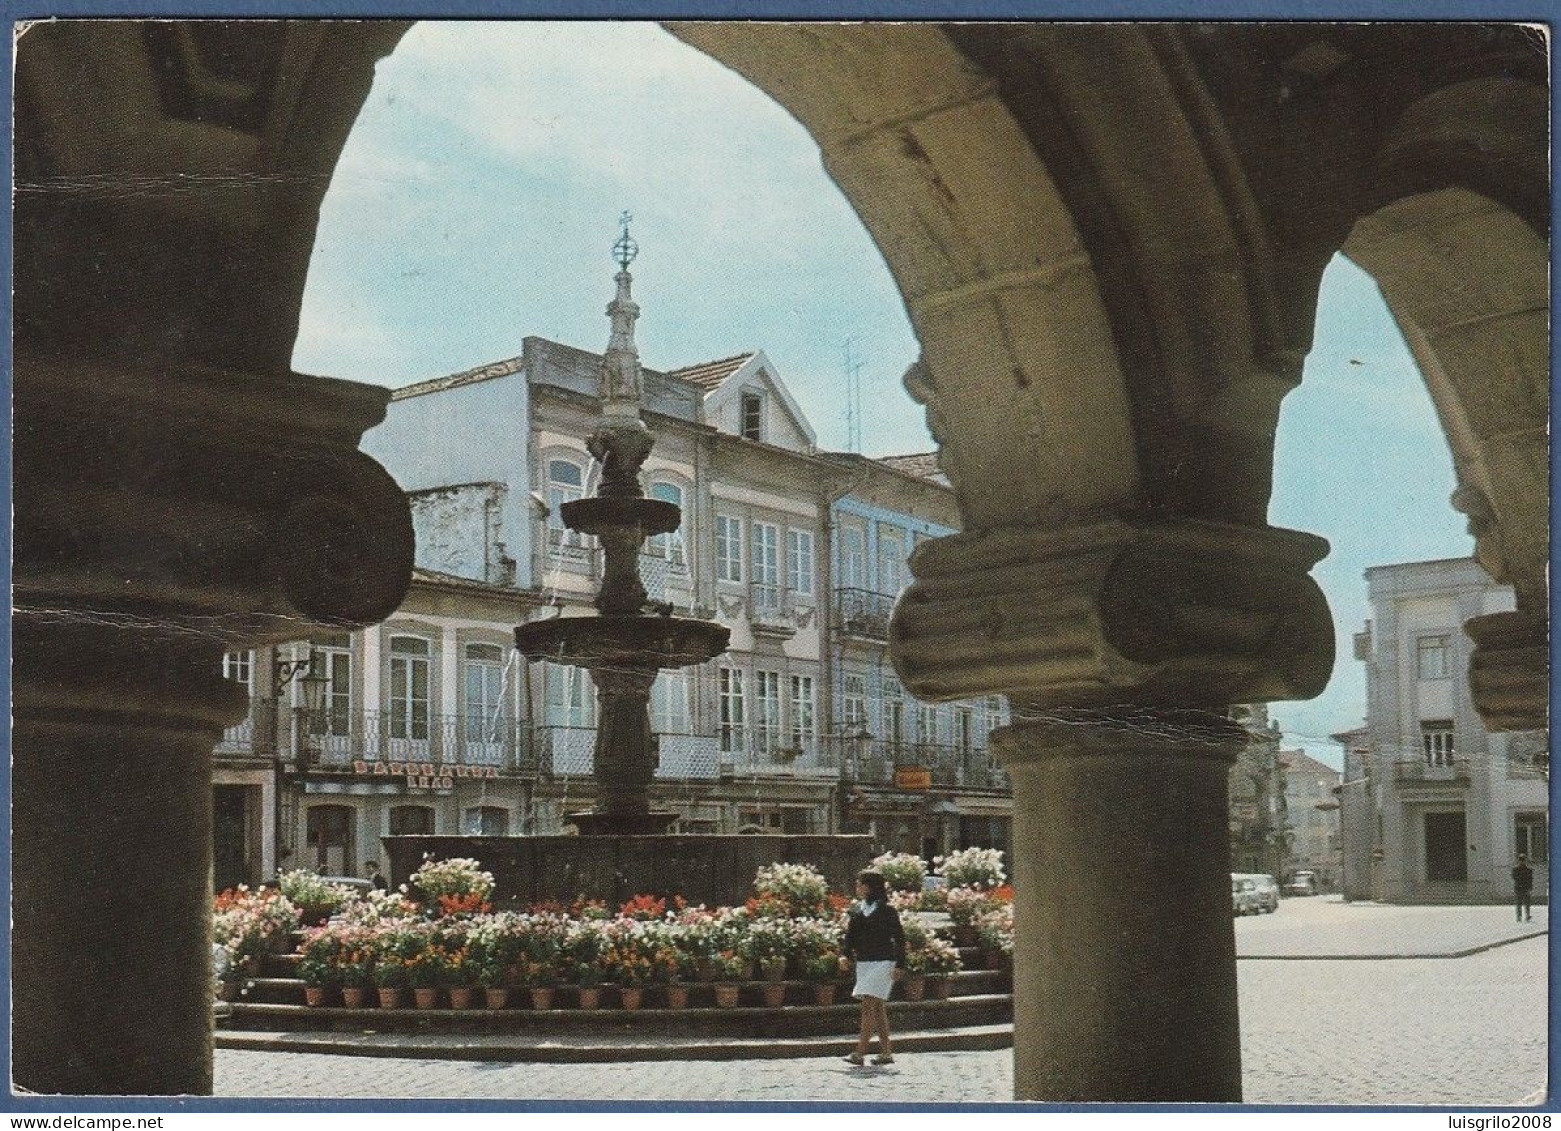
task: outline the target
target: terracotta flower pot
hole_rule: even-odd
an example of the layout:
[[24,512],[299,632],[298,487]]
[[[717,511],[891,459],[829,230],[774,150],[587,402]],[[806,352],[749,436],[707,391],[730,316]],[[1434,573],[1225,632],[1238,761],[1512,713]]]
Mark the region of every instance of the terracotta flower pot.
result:
[[313,1007],[324,1006],[327,988],[323,986],[305,986],[305,993],[306,1005]]
[[688,985],[678,984],[670,984],[665,987],[666,1002],[668,1009],[682,1009],[688,1006],[690,991]]
[[342,992],[344,1007],[351,1009],[361,1009],[367,1007],[368,991],[366,987],[343,987]]
[[926,977],[919,974],[908,974],[900,984],[904,1000],[909,1001],[919,1001],[924,998],[926,987]]
[[377,993],[380,1009],[398,1009],[402,1007],[403,992],[401,987],[387,986],[389,987],[379,987]]
[[812,990],[815,1004],[821,1006],[828,1006],[834,1004],[837,988],[836,984],[829,982],[813,983]]
[[620,1005],[623,1010],[636,1010],[640,1008],[643,1002],[645,992],[643,987],[620,987],[618,991]]
[[938,1000],[945,1000],[949,997],[951,986],[951,979],[946,976],[928,976],[926,983],[926,995],[929,999]]
[[780,982],[784,980],[786,972],[786,963],[784,959],[773,959],[762,963],[761,972],[764,979],[770,982]]
[[598,1008],[600,1001],[600,987],[578,987],[578,1008],[585,1010],[592,1010]]
[[717,983],[714,987],[716,1006],[723,1008],[733,1008],[737,1006],[741,987],[735,983]]
[[710,958],[699,958],[694,961],[697,980],[701,982],[714,982],[716,974],[716,969],[714,960]]
[[765,1006],[771,1008],[778,1008],[783,1006],[788,988],[784,982],[766,982],[761,987],[762,998]]
[[493,1010],[502,1010],[507,1006],[510,992],[508,988],[499,987],[485,989],[485,1000],[486,1008]]
[[433,1009],[438,1005],[439,989],[432,987],[414,987],[413,994],[415,1007],[419,1009]]
[[454,987],[449,990],[450,1005],[451,1009],[468,1009],[472,1007],[475,995],[472,987]]
[[535,1010],[550,1010],[553,1006],[555,991],[553,987],[532,987],[529,991],[531,1008]]

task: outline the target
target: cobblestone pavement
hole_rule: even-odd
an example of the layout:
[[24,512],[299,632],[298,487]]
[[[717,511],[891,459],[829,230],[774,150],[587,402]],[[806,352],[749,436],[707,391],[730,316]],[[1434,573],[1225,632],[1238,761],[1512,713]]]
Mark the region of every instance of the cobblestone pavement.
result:
[[1237,918],[1235,922],[1239,957],[1303,957],[1417,955],[1446,955],[1538,933],[1548,929],[1548,907],[1534,907],[1532,921],[1517,922],[1511,906],[1401,906],[1364,902],[1346,903],[1337,895],[1284,899],[1275,913]]
[[[1247,1102],[1280,1104],[1515,1104],[1545,1089],[1547,938],[1535,938],[1458,959],[1243,961],[1239,966]],[[992,1102],[1012,1095],[1012,1063],[1009,1051],[907,1054],[889,1069],[854,1070],[837,1061],[820,1059],[575,1065],[470,1063],[218,1050],[215,1091],[224,1096],[305,1096],[500,1099],[663,1099],[687,1101]],[[1379,907],[1383,946],[1398,946],[1406,922],[1417,922],[1437,938],[1467,938],[1469,913],[1495,909]],[[1264,919],[1274,937],[1336,928],[1339,915],[1372,916],[1371,907],[1317,905],[1286,915],[1299,901]]]

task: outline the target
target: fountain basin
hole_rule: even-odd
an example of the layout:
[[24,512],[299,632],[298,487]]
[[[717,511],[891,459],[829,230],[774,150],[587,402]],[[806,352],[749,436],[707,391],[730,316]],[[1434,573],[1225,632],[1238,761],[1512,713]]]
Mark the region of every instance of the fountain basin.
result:
[[601,615],[557,618],[520,625],[515,630],[516,648],[527,657],[580,667],[610,667],[648,670],[682,668],[700,664],[727,650],[731,629],[711,622],[678,617],[642,615]]
[[674,532],[681,522],[681,509],[677,504],[664,500],[640,497],[597,496],[565,502],[559,508],[561,518],[568,527],[579,532],[600,536],[612,531],[639,528],[646,536]]

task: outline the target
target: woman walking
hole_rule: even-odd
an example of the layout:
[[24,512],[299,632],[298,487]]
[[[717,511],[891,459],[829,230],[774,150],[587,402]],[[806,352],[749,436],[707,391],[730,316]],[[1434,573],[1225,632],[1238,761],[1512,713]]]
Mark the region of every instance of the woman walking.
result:
[[856,978],[853,996],[861,1000],[861,1022],[857,1049],[844,1059],[852,1065],[863,1066],[874,1032],[880,1038],[880,1054],[872,1060],[875,1065],[893,1064],[886,1002],[904,956],[904,938],[898,914],[890,904],[883,874],[873,870],[860,872],[855,884],[859,903],[850,912],[842,947],[842,966],[851,959],[855,961]]

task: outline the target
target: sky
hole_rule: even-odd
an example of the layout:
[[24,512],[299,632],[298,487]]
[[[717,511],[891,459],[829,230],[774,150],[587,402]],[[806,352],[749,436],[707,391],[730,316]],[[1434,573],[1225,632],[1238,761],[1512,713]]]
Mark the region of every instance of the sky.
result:
[[[901,298],[873,240],[823,169],[816,144],[786,111],[740,77],[651,24],[419,23],[382,63],[324,202],[293,362],[296,370],[394,387],[519,354],[523,336],[538,335],[594,351],[606,347],[617,216],[628,209],[641,252],[632,269],[641,316],[635,333],[644,364],[662,370],[762,348],[809,416],[823,448],[847,446],[843,389],[847,338],[861,364],[863,452],[872,455],[930,450],[933,442],[899,378],[920,351]],[[1291,744],[1337,766],[1339,749],[1327,736],[1359,724],[1364,714],[1364,673],[1349,644],[1368,616],[1363,572],[1368,565],[1470,554],[1473,543],[1447,500],[1454,486],[1451,456],[1416,368],[1371,278],[1340,257],[1324,275],[1315,342],[1301,386],[1284,401],[1277,443],[1271,523],[1323,535],[1334,549],[1314,571],[1334,611],[1338,657],[1330,687],[1315,701],[1270,706]]]

